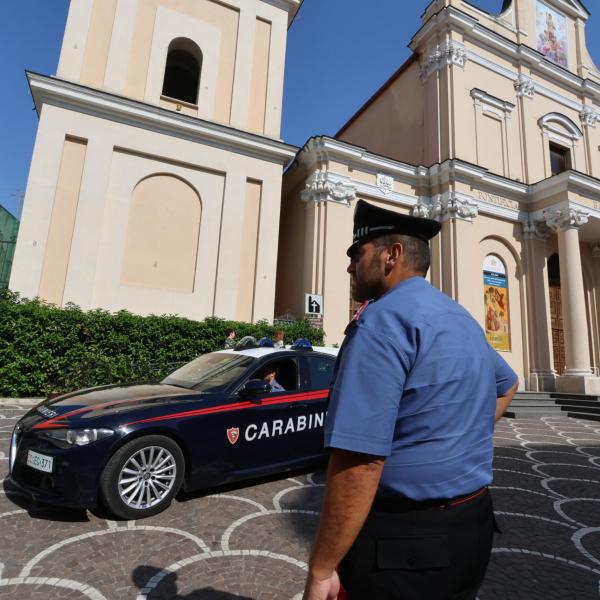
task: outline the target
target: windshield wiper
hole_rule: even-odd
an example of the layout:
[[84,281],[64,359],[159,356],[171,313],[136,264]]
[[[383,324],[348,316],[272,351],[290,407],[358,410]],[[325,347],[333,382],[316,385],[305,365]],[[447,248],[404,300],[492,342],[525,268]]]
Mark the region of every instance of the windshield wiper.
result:
[[162,385],[166,385],[179,388],[190,390],[190,391],[194,389],[195,388],[191,387],[178,383],[170,383],[172,382],[167,383],[164,379],[163,381],[159,383]]

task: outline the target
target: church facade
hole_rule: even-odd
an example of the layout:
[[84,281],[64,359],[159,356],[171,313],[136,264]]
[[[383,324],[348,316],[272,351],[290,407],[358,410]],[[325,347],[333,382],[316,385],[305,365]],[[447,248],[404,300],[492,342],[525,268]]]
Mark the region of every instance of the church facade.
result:
[[61,305],[71,301],[85,308],[127,309],[140,314],[171,313],[198,319],[211,315],[242,320],[272,319],[278,315],[306,316],[306,293],[322,298],[323,325],[329,343],[339,343],[353,310],[345,251],[351,240],[353,209],[359,198],[402,212],[440,219],[443,229],[432,245],[431,283],[465,306],[482,325],[489,340],[519,374],[522,389],[600,393],[599,275],[600,247],[600,74],[586,48],[585,25],[590,13],[579,0],[506,0],[500,15],[490,15],[464,0],[434,0],[424,7],[421,26],[409,43],[412,55],[334,137],[312,137],[300,150],[279,140],[286,33],[301,0],[72,0],[57,76],[28,75],[40,119],[10,288]]
[[[360,198],[403,212],[441,220],[442,232],[433,242],[430,282],[466,307],[480,322],[490,342],[520,375],[522,389],[600,393],[597,369],[599,364],[598,299],[600,280],[600,75],[586,49],[585,24],[590,13],[576,0],[506,0],[502,13],[493,17],[463,0],[435,0],[425,8],[421,27],[410,42],[413,55],[334,137],[313,137],[302,149],[284,179],[276,310],[301,310],[297,300],[303,288],[323,295],[325,332],[342,332],[352,310],[344,250],[350,245],[354,203]],[[290,234],[300,222],[305,237]]]

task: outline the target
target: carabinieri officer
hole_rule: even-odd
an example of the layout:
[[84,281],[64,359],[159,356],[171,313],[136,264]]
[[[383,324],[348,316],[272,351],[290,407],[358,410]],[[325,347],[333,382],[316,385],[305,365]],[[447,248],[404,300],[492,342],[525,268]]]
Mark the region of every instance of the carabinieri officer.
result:
[[439,222],[403,215],[359,201],[354,214],[354,240],[347,252],[354,299],[370,302],[348,326],[336,365],[325,432],[325,444],[331,451],[321,516],[310,560],[304,600],[337,599],[341,581],[349,600],[467,600],[474,599],[485,573],[491,552],[494,523],[491,498],[487,487],[492,481],[493,435],[494,423],[508,406],[518,386],[517,376],[488,343],[481,326],[463,308],[424,279],[430,264],[429,240],[441,230]]

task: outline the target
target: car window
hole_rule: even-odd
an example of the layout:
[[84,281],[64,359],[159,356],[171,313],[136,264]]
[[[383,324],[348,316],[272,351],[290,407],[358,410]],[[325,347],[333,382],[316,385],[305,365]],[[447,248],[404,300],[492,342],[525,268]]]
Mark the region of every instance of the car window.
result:
[[329,357],[317,356],[310,356],[306,358],[308,364],[309,378],[309,384],[312,389],[324,389],[329,388],[332,380],[333,371],[335,360]]
[[242,355],[219,353],[211,353],[199,357],[170,374],[161,383],[181,386],[202,391],[216,391],[224,388],[244,374],[244,373],[256,359],[252,357]]
[[275,380],[284,390],[276,389],[272,391],[292,391],[298,389],[297,362],[293,359],[288,358],[270,361],[264,364],[253,373],[249,379],[263,379],[269,371],[275,371]]

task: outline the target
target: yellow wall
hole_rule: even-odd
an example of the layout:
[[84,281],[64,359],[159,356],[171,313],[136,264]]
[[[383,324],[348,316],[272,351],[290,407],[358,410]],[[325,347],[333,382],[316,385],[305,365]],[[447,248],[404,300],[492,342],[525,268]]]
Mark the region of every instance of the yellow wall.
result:
[[361,115],[342,132],[338,139],[366,148],[372,152],[416,165],[424,162],[423,148],[424,138],[423,132],[424,128],[423,94],[419,76],[419,66],[417,61],[409,65],[404,72],[367,107],[363,111]]
[[99,2],[95,2],[93,7],[89,31],[84,55],[81,76],[81,83],[88,86],[100,88],[103,84],[108,59],[109,49],[113,27],[117,0],[103,0]]
[[64,143],[63,151],[50,223],[38,295],[44,300],[58,305],[62,304],[66,276],[68,268],[82,176],[84,167],[87,143],[85,140],[67,138]]
[[240,278],[238,292],[236,319],[243,321],[252,321],[254,305],[254,292],[256,277],[256,268],[257,250],[259,242],[259,225],[261,206],[262,186],[261,182],[248,179],[246,183],[244,212],[240,260]]
[[129,63],[125,95],[138,99],[144,99],[147,73],[149,63],[155,15],[158,6],[163,6],[189,17],[211,24],[221,31],[221,50],[219,60],[218,76],[214,120],[223,123],[229,123],[231,107],[239,17],[239,13],[236,9],[208,0],[196,0],[192,2],[185,0],[145,0],[139,4]]
[[131,199],[121,278],[121,284],[139,286],[190,293],[194,290],[200,226],[201,210],[200,198],[196,192],[188,183],[170,175],[154,175],[143,180],[134,189]]
[[256,19],[255,44],[252,71],[249,116],[248,129],[257,133],[264,133],[268,75],[271,34],[271,23],[265,21],[261,19]]

